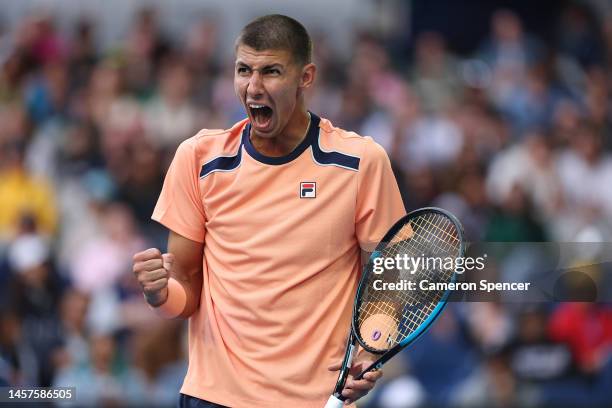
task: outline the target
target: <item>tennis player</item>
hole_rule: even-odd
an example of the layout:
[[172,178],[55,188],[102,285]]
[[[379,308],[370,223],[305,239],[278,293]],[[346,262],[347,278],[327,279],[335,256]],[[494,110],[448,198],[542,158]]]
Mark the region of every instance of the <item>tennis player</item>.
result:
[[[360,268],[360,247],[370,249],[405,212],[386,152],[370,138],[334,127],[331,122],[307,110],[303,94],[315,81],[316,67],[311,61],[312,43],[302,24],[286,16],[271,15],[258,18],[244,27],[236,41],[235,91],[249,117],[224,130],[203,130],[180,145],[170,167],[152,218],[169,228],[168,254],[153,248],[135,255],[133,268],[147,301],[161,316],[189,318],[189,367],[181,390],[180,407],[323,407],[334,386],[344,349]],[[382,372],[370,372],[360,381],[349,379],[343,393],[351,403],[371,390]],[[356,372],[374,358],[362,355],[353,366]]]

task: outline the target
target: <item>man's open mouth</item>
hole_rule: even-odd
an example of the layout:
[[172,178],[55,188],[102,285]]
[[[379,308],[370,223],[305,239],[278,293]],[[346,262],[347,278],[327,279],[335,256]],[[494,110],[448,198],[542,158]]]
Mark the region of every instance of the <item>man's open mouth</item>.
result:
[[271,120],[273,114],[273,110],[269,106],[261,104],[257,104],[250,103],[248,106],[252,119],[257,128],[264,128],[268,126]]

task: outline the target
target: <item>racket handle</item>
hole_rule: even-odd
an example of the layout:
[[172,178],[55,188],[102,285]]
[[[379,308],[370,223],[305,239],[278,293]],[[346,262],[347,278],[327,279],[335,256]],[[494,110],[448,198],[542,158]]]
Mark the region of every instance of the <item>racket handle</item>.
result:
[[324,408],[342,408],[344,405],[344,401],[343,401],[332,395],[328,400]]

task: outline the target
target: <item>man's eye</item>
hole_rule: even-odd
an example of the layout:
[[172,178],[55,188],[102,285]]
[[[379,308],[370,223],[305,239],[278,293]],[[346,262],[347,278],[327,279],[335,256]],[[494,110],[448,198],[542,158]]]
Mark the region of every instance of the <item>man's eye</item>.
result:
[[248,69],[245,67],[239,67],[238,66],[237,71],[239,74],[243,74],[248,72]]
[[270,69],[266,71],[267,74],[276,75],[280,75],[280,71],[277,69]]

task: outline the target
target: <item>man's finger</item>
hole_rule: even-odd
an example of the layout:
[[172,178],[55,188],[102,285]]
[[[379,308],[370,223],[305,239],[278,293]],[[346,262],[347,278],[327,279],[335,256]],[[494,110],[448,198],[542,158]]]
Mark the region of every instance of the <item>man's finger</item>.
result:
[[169,271],[171,270],[173,264],[175,259],[173,254],[169,253],[164,253],[166,254],[162,254],[163,268],[164,268]]
[[364,374],[363,378],[369,381],[378,381],[383,375],[383,371],[379,370],[375,371],[371,371]]
[[160,258],[162,254],[160,250],[156,248],[149,248],[149,249],[136,253],[133,257],[133,261],[135,262],[139,262],[146,261],[151,259]]
[[368,391],[372,389],[375,385],[375,381],[365,380],[367,379],[362,379],[360,380],[348,380],[345,389],[359,390],[362,391]]
[[143,271],[151,271],[164,268],[163,267],[163,263],[161,259],[150,259],[150,260],[138,262],[135,266],[138,265],[139,269]]
[[354,401],[366,395],[367,391],[351,389],[346,388],[342,391],[342,395],[346,398],[345,402],[345,403],[349,404],[346,401]]
[[328,366],[328,370],[331,371],[337,371],[341,368],[342,364],[342,362],[340,361]]
[[143,289],[144,292],[150,294],[157,292],[166,287],[167,287],[168,283],[168,278],[162,278],[146,284]]
[[160,279],[169,277],[168,276],[168,271],[164,269],[159,269],[157,270],[144,272],[142,273],[138,276],[138,280],[143,286],[154,282]]

